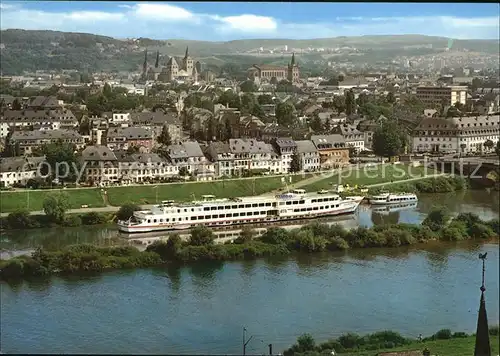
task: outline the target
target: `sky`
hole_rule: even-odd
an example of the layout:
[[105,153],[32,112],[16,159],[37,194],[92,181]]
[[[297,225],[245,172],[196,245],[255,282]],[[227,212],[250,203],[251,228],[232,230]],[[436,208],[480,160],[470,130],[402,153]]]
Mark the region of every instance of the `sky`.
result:
[[498,39],[500,35],[499,24],[500,20],[499,5],[494,3],[342,3],[242,2],[118,2],[80,1],[62,2],[27,1],[23,2],[0,0],[0,29],[52,30],[91,33],[119,38],[129,38],[146,37],[156,39],[178,39],[220,41],[254,38],[273,38],[306,39],[345,36],[416,34],[449,37],[459,39]]

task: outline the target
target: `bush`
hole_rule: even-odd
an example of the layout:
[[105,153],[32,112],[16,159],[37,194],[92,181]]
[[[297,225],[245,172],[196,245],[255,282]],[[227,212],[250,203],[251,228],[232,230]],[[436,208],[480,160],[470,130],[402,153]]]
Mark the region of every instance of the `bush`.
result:
[[500,234],[500,226],[499,219],[496,219],[489,221],[486,223],[496,234],[498,237]]
[[495,233],[488,225],[481,223],[473,223],[469,230],[469,233],[472,238],[485,239],[493,238],[493,237],[497,235]]
[[81,226],[82,224],[82,219],[77,215],[68,215],[63,218],[62,224],[63,226],[72,227]]
[[439,340],[443,340],[450,339],[452,338],[452,334],[451,330],[447,329],[444,329],[440,330],[432,336],[436,339]]
[[326,249],[333,251],[336,250],[347,250],[349,247],[349,243],[348,245],[347,241],[342,238],[332,238],[327,241]]
[[139,211],[140,207],[134,204],[126,204],[122,206],[121,206],[119,210],[116,215],[117,219],[120,220],[125,221],[132,217],[135,211]]
[[463,222],[453,221],[450,225],[442,229],[440,238],[445,241],[459,241],[464,240],[468,238],[468,233],[466,225]]
[[69,207],[69,198],[68,194],[64,192],[54,193],[47,196],[43,202],[43,207],[45,214],[52,221],[56,223],[63,223],[64,221],[66,211]]
[[193,246],[202,246],[209,245],[213,244],[215,237],[212,232],[211,230],[204,226],[196,226],[195,228],[191,230],[191,235],[189,243]]
[[454,334],[453,332],[452,338],[467,338],[468,336],[468,334],[464,332],[455,332]]
[[497,325],[498,326],[493,326],[489,328],[489,334],[493,336],[498,336],[499,334],[499,326]]
[[27,210],[21,209],[15,211],[11,213],[7,216],[7,224],[10,228],[15,229],[33,228],[38,226],[37,221],[32,218]]
[[270,244],[276,245],[283,244],[287,244],[289,240],[289,236],[287,231],[283,228],[271,227],[262,235],[260,239],[264,242]]
[[106,223],[106,217],[102,214],[100,214],[96,212],[88,212],[90,213],[83,214],[82,213],[81,218],[83,225],[97,225]]
[[422,223],[422,225],[427,226],[433,231],[437,231],[444,227],[447,222],[449,217],[448,214],[447,210],[443,207],[434,207]]

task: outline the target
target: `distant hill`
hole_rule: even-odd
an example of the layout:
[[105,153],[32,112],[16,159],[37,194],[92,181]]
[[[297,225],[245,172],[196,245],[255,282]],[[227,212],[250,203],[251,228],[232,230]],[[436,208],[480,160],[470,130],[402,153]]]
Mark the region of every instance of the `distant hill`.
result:
[[[177,40],[156,40],[145,38],[130,40],[124,40],[92,34],[49,31],[4,30],[0,32],[1,45],[1,68],[4,75],[20,74],[24,71],[70,69],[86,70],[129,71],[140,68],[143,61],[145,47],[150,51],[150,63],[154,62],[154,51],[159,50],[162,55],[182,55],[187,47],[194,57],[212,58],[213,66],[240,60],[238,54],[246,54],[261,47],[271,49],[287,45],[290,48],[332,48],[349,47],[365,53],[372,53],[376,60],[389,59],[393,56],[410,51],[413,55],[424,55],[435,52],[441,52],[448,46],[449,38],[415,35],[344,37],[303,40],[279,39],[256,39],[219,42]],[[453,49],[493,54],[498,53],[499,40],[453,40]],[[249,55],[245,55],[243,62],[250,62]],[[286,58],[273,60],[283,62]]]

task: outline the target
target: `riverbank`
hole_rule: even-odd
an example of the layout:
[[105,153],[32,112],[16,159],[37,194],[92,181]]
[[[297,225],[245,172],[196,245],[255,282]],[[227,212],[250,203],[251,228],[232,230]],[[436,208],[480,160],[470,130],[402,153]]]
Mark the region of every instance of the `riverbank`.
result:
[[[333,350],[340,356],[376,356],[385,352],[415,352],[416,355],[422,355],[424,350],[427,349],[431,355],[448,356],[469,356],[474,353],[475,335],[468,335],[463,332],[453,332],[448,329],[443,329],[431,336],[420,340],[412,338],[406,338],[396,332],[390,331],[384,331],[363,336],[351,333],[317,344],[312,336],[308,334],[304,334],[298,338],[296,343],[291,347],[283,352],[284,356],[298,356],[302,355],[313,356],[318,356],[328,354]],[[492,351],[492,355],[496,355],[500,352],[499,341],[499,330],[498,326],[490,326],[490,343]]]
[[[92,208],[74,209],[66,211],[66,219],[57,224],[46,217],[43,212],[30,212],[23,210],[18,210],[5,215],[4,212],[0,218],[0,228],[4,230],[27,229],[61,226],[97,225],[107,223],[111,223],[116,221],[116,215],[120,209],[119,207],[105,207],[103,208]],[[443,193],[459,191],[468,188],[467,182],[462,178],[454,176],[436,176],[429,178],[423,177],[410,180],[390,182],[368,186],[369,194],[375,194],[386,189],[396,192],[433,193]],[[344,193],[346,195],[360,195],[360,191],[352,191]],[[149,209],[152,205],[142,205],[140,209]]]
[[245,178],[200,182],[171,183],[116,187],[96,188],[72,188],[56,190],[32,190],[4,191],[0,192],[0,212],[7,213],[24,208],[29,211],[41,211],[43,207],[43,201],[52,193],[63,191],[69,196],[69,209],[78,209],[85,205],[91,208],[95,208],[111,206],[118,207],[126,203],[140,204],[142,205],[153,204],[162,200],[188,201],[193,199],[193,195],[199,199],[202,195],[215,195],[222,198],[229,198],[241,196],[257,195],[272,191],[285,186],[281,179],[285,179],[287,183],[295,183],[315,176],[311,173],[302,173],[278,176]]
[[190,240],[185,242],[177,235],[171,235],[166,242],[156,241],[143,252],[134,247],[99,247],[91,245],[75,245],[56,251],[45,251],[39,248],[30,256],[22,256],[0,261],[0,279],[18,279],[62,273],[69,274],[88,272],[94,273],[117,269],[156,267],[171,263],[183,264],[201,261],[226,261],[302,253],[308,254],[329,251],[340,251],[352,248],[398,247],[434,241],[449,241],[498,239],[499,229],[499,220],[485,222],[472,214],[460,214],[450,222],[446,212],[439,209],[430,213],[422,225],[412,225],[404,224],[376,226],[372,228],[356,228],[348,231],[338,225],[310,224],[298,229],[290,230],[271,227],[262,236],[255,238],[253,230],[246,228],[235,241],[224,244],[214,244],[214,233],[205,227],[199,227],[192,230]]

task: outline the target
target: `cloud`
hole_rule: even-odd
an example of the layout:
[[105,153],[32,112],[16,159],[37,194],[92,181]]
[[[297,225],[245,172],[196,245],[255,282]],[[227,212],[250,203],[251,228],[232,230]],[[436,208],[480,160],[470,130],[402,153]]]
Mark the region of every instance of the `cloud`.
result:
[[250,14],[243,14],[243,15],[223,17],[214,16],[213,18],[217,21],[222,22],[218,29],[224,32],[234,32],[255,33],[259,33],[263,32],[268,33],[273,33],[277,30],[278,26],[277,22],[274,18],[270,17],[262,16],[258,16]]
[[231,40],[241,38],[290,38],[303,39],[342,36],[415,34],[430,35],[457,38],[499,38],[499,16],[494,16],[477,18],[444,16],[348,17],[335,17],[329,23],[313,22],[287,22],[279,18],[248,13],[225,16],[213,13],[197,13],[180,6],[162,3],[117,4],[115,8],[107,11],[49,11],[30,8],[29,3],[20,4],[14,3],[1,3],[0,29],[19,28],[38,30],[52,30],[94,33],[121,38],[126,37],[147,37],[159,39],[178,38],[205,40]]
[[166,21],[189,21],[196,20],[197,16],[189,11],[181,7],[165,4],[156,4],[140,3],[133,7],[133,11],[130,15],[134,16],[135,15],[142,18],[151,20]]

